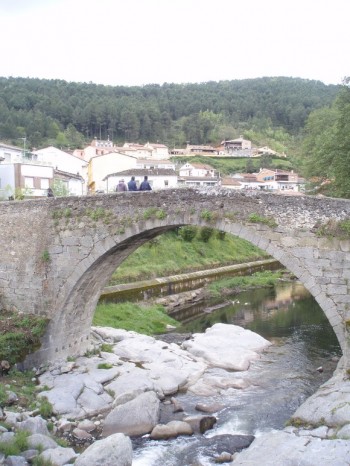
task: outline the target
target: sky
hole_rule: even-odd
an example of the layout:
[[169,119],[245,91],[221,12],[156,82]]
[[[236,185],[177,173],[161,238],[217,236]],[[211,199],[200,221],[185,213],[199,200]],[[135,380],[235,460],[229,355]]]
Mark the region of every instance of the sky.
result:
[[126,86],[171,83],[195,83],[277,76],[295,77],[321,81],[327,84],[340,84],[345,76],[350,76],[350,38],[349,30],[350,0],[55,0],[0,0],[1,27],[0,32],[0,77],[30,77],[44,79],[62,79],[67,81]]

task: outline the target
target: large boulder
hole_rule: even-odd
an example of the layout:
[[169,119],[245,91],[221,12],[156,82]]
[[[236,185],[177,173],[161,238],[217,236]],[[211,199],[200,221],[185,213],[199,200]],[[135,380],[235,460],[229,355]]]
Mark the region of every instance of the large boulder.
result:
[[32,434],[42,434],[46,436],[50,435],[47,427],[47,423],[41,416],[37,416],[35,417],[31,417],[17,424],[17,428],[20,430],[26,431]]
[[348,464],[350,455],[350,442],[347,440],[323,440],[319,438],[314,438],[310,436],[300,436],[282,431],[266,433],[255,439],[248,449],[240,453],[234,460],[234,466],[246,465],[253,466],[261,466],[263,457],[263,466],[290,465],[306,466],[315,465],[339,466]]
[[307,399],[296,411],[292,417],[294,421],[312,425],[318,425],[322,424],[331,427],[337,427],[342,426],[350,422],[350,392],[349,381],[343,377],[343,373],[337,373],[320,387],[317,392]]
[[150,438],[155,440],[175,438],[181,435],[192,435],[193,431],[189,423],[181,421],[174,420],[166,424],[159,424],[154,427],[150,435]]
[[206,330],[205,334],[194,334],[193,339],[182,342],[182,347],[192,354],[205,360],[209,365],[230,370],[238,370],[243,371],[248,369],[251,361],[260,358],[259,353],[270,345],[271,343],[259,335],[251,331],[235,325],[223,324],[219,323],[214,325]]
[[119,433],[116,433],[104,439],[97,441],[91,445],[79,456],[75,462],[75,466],[132,466],[132,447],[131,440],[123,434]]
[[71,448],[66,448],[58,446],[58,447],[45,450],[39,455],[39,459],[43,461],[45,465],[48,463],[56,466],[62,466],[72,462],[77,458],[78,454]]
[[102,436],[105,437],[115,433],[123,433],[127,435],[134,436],[142,435],[151,432],[153,428],[158,422],[160,410],[160,402],[155,392],[149,391],[138,396],[134,399],[122,405],[115,407],[106,417],[103,428]]

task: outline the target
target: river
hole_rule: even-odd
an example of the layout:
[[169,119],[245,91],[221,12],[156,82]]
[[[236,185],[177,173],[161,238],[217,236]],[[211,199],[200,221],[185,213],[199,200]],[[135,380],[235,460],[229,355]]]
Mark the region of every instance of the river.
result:
[[[315,392],[319,386],[331,376],[341,354],[340,348],[334,333],[326,317],[314,299],[299,282],[277,284],[275,288],[266,288],[247,291],[234,296],[229,303],[220,307],[219,301],[202,303],[203,315],[182,325],[181,332],[202,332],[217,322],[239,325],[258,333],[273,343],[262,355],[260,359],[252,363],[248,371],[240,373],[239,377],[247,381],[248,387],[242,390],[230,389],[219,395],[205,398],[184,393],[177,395],[177,399],[189,415],[200,415],[194,408],[197,403],[221,403],[224,407],[216,414],[217,422],[213,429],[206,432],[205,437],[210,438],[223,434],[249,434],[257,436],[263,432],[283,428],[290,417],[305,399]],[[206,448],[197,437],[182,437],[175,440],[165,441],[151,441],[146,438],[134,445],[134,455],[133,466],[170,466],[209,465],[215,464],[206,455]],[[212,374],[224,376],[226,371],[220,369],[213,369]]]

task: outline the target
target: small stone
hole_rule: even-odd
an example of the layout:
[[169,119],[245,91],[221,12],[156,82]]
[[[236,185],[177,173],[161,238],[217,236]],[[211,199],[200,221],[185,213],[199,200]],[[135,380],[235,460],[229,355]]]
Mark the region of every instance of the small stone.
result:
[[215,457],[214,461],[216,462],[214,463],[224,463],[232,461],[232,459],[233,459],[231,454],[227,452],[222,452],[219,456]]
[[75,438],[79,439],[80,440],[90,440],[94,437],[92,435],[84,430],[76,428],[72,431],[72,432]]

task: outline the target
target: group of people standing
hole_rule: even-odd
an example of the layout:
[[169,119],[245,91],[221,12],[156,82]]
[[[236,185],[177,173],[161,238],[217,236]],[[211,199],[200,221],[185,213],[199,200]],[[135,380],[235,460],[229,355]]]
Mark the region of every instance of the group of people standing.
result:
[[149,182],[148,181],[148,177],[149,176],[145,175],[143,180],[140,185],[139,189],[138,190],[134,175],[131,177],[130,181],[126,184],[124,180],[125,179],[121,179],[118,184],[116,188],[117,193],[118,192],[131,191],[147,191],[152,190],[152,189]]

